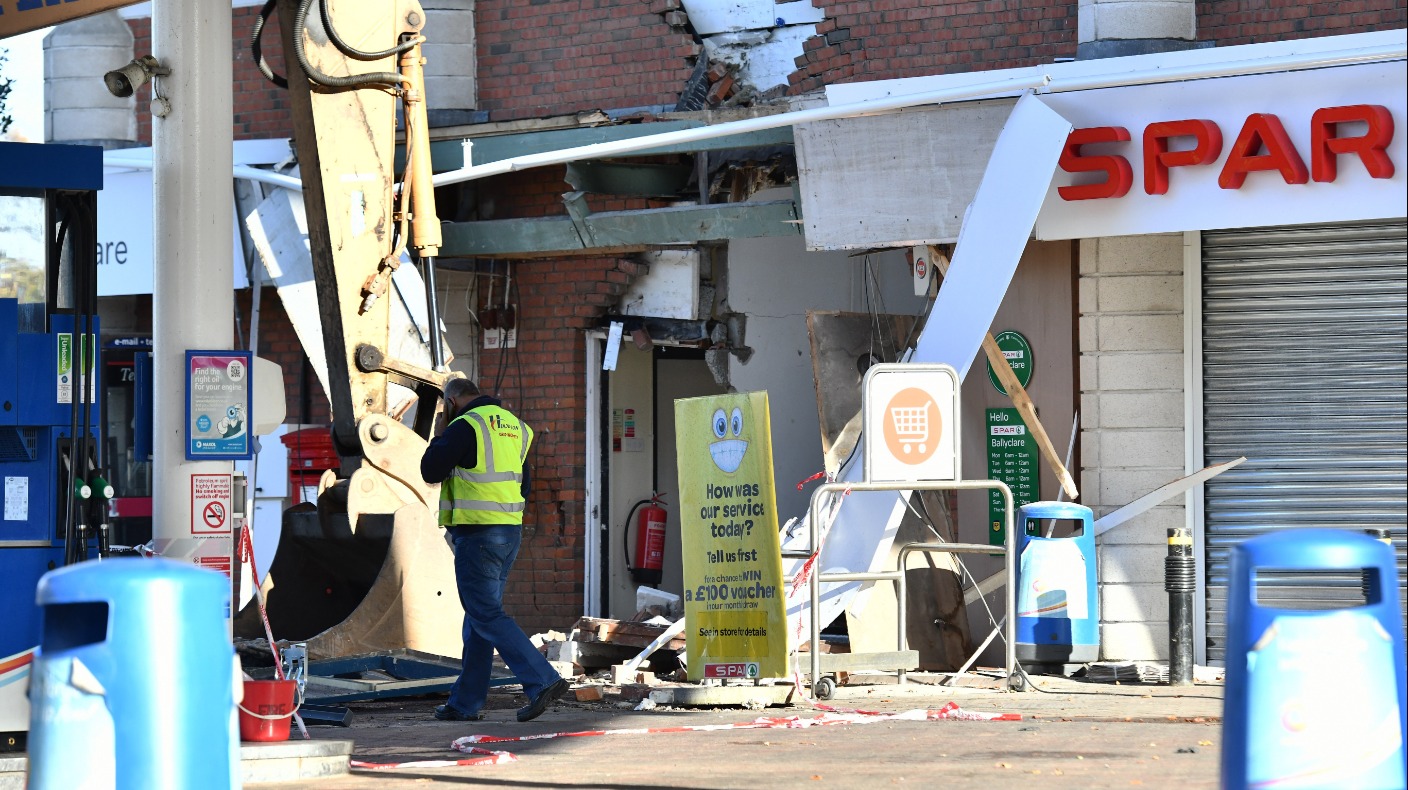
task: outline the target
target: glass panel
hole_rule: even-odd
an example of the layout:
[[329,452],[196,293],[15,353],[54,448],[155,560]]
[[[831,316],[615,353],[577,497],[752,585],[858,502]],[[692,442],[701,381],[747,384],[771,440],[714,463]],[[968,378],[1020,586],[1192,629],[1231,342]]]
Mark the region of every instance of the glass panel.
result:
[[45,303],[45,288],[45,203],[43,198],[0,195],[0,298],[15,298],[21,304]]

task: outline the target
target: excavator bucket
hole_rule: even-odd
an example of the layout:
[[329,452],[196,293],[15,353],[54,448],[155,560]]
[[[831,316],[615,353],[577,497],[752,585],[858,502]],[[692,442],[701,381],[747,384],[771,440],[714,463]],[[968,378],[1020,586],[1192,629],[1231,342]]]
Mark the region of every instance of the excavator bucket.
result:
[[[316,508],[306,503],[285,511],[278,549],[263,585],[271,631],[278,640],[307,641],[310,659],[332,658],[401,648],[450,657],[460,656],[462,611],[455,582],[452,551],[433,515],[438,503],[438,487],[421,484],[417,466],[427,442],[390,417],[372,415],[359,425],[366,453],[361,466],[351,477],[340,481],[330,472],[324,475]],[[235,621],[235,634],[246,639],[265,636],[256,603],[249,604]]]

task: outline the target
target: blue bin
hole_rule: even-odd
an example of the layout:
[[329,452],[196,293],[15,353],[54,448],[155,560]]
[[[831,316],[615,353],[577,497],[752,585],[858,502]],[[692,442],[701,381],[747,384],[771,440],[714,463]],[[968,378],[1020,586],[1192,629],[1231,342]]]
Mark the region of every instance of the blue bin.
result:
[[29,786],[33,790],[69,790],[76,787],[113,787],[123,789],[238,788],[239,745],[233,687],[238,666],[226,627],[225,613],[230,593],[229,580],[221,574],[170,560],[130,558],[83,563],[52,571],[41,578],[36,595],[43,619],[41,642],[32,668],[30,689]]
[[[1405,657],[1394,550],[1367,535],[1330,529],[1305,529],[1280,532],[1246,541],[1231,550],[1227,634],[1227,656],[1221,776],[1225,788],[1403,788],[1405,784]],[[1310,611],[1258,606],[1255,581],[1258,570],[1293,571],[1363,571],[1366,604],[1350,608]]]
[[[1099,600],[1097,592],[1093,514],[1089,508],[1073,503],[1044,501],[1027,504],[1018,510],[1016,528],[1018,532],[1016,658],[1025,665],[1056,665],[1091,662],[1099,659]],[[1065,537],[1045,538],[1045,521],[1052,520],[1078,522],[1078,533]]]

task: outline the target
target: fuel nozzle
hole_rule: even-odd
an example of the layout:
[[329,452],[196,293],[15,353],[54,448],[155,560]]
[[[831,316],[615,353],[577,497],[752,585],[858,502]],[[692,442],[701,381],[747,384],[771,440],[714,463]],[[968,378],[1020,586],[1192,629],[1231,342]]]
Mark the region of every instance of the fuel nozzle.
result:
[[113,487],[106,479],[99,475],[95,475],[89,484],[93,495],[99,499],[104,501],[113,499],[115,493]]

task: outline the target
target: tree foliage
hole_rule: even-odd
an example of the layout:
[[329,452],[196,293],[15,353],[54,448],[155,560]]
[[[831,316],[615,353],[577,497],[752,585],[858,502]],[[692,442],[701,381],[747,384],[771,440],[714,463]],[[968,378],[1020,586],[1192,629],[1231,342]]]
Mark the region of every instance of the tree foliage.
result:
[[[7,133],[13,121],[7,109],[7,100],[11,90],[13,80],[5,77],[0,77],[0,135]],[[0,47],[0,69],[8,61],[8,51]]]

